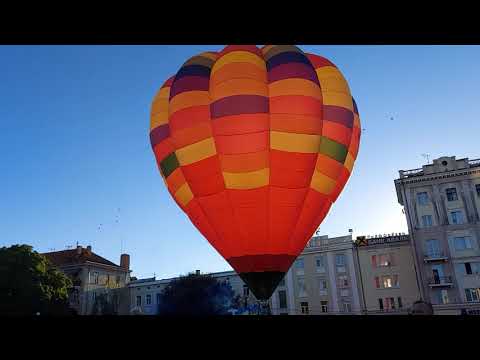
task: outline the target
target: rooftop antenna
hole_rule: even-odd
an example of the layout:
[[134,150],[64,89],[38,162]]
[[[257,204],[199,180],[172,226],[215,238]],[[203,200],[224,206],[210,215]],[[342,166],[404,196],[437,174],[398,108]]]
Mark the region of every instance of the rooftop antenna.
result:
[[422,156],[422,157],[426,158],[427,162],[427,164],[431,163],[429,162],[430,154],[426,153],[421,154]]

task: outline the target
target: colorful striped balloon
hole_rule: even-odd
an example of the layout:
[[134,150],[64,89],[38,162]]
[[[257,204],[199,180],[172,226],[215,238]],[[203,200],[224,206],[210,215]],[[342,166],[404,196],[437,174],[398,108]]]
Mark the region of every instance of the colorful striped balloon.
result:
[[229,45],[219,52],[205,52],[188,60],[175,75],[166,81],[155,97],[151,109],[150,139],[160,172],[172,197],[210,243],[230,264],[250,287],[257,299],[268,299],[293,262],[324,218],[348,180],[358,153],[361,129],[357,106],[350,93],[348,84],[336,66],[324,57],[306,53],[294,45],[269,45],[262,48],[252,45]]

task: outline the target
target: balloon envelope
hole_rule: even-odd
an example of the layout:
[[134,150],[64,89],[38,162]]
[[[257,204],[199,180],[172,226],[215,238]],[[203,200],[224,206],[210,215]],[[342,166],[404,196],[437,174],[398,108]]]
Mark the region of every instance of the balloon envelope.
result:
[[270,45],[262,48],[252,45],[231,45],[218,52],[204,52],[186,61],[176,74],[166,81],[155,96],[151,109],[150,140],[161,175],[173,199],[210,243],[229,263],[248,285],[258,299],[268,299],[295,259],[300,253],[341,192],[351,173],[358,151],[361,131],[358,110],[346,80],[335,65],[323,57],[306,53],[294,45]]

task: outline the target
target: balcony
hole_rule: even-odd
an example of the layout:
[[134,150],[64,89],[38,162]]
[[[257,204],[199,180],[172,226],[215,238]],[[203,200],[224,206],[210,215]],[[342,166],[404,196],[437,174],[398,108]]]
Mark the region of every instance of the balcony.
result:
[[448,256],[443,252],[437,252],[433,253],[426,253],[424,256],[424,261],[425,263],[434,262],[444,262],[448,260]]
[[446,276],[440,277],[436,276],[428,279],[428,285],[431,287],[452,287],[453,285],[452,277],[450,276]]

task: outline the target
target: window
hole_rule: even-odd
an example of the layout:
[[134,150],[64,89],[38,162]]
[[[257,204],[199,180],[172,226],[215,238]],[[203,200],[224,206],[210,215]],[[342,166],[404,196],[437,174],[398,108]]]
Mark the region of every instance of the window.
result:
[[398,275],[387,275],[389,276],[375,277],[375,286],[377,289],[380,288],[395,288],[399,287],[399,284]]
[[469,275],[473,274],[472,273],[472,271],[471,264],[467,262],[467,263],[464,264],[465,268],[465,273]]
[[438,240],[434,239],[431,239],[426,241],[426,254],[429,258],[430,257],[440,256],[441,254],[440,248],[440,244]]
[[478,288],[467,288],[466,290],[465,288],[466,300],[468,302],[479,302],[480,300],[480,289]]
[[442,264],[435,264],[437,265],[432,265],[431,269],[432,269],[433,280],[435,284],[439,284],[443,283],[444,277],[444,269]]
[[151,295],[149,294],[147,295],[146,296],[146,305],[151,305]]
[[463,264],[460,264],[460,273],[464,274],[465,275],[470,275],[474,274],[476,275],[480,274],[480,264],[479,262],[475,262],[469,263],[471,262],[467,262]]
[[161,295],[162,294],[158,293],[156,295],[156,303],[157,305],[160,304],[161,300]]
[[378,261],[377,266],[380,267],[385,267],[392,266],[393,264],[393,258],[394,258],[393,254],[383,254],[378,256]]
[[454,240],[454,244],[455,250],[462,250],[471,249],[472,247],[471,241],[469,237],[455,237]]
[[297,275],[303,275],[304,273],[304,259],[302,258],[295,260],[295,266]]
[[304,314],[309,314],[309,309],[308,302],[301,302],[301,313]]
[[98,284],[99,277],[99,273],[94,271],[94,272],[91,273],[91,282],[89,283]]
[[476,184],[475,186],[477,194],[477,196],[479,196],[480,198],[480,184]]
[[421,217],[422,221],[422,226],[425,227],[432,227],[433,223],[432,215],[424,215]]
[[287,308],[287,298],[286,291],[284,290],[279,290],[281,291],[278,291],[279,302],[279,306],[282,310],[283,309]]
[[449,303],[448,292],[448,291],[444,289],[442,290],[441,291],[441,303],[443,304],[447,304]]
[[446,189],[447,200],[450,201],[454,201],[458,200],[458,198],[456,188],[450,188]]
[[328,301],[321,301],[321,312],[323,313],[327,313],[328,311]]
[[116,277],[116,284],[119,285],[120,283],[120,277],[118,274]]
[[340,296],[342,297],[346,297],[349,296],[349,289],[342,289],[340,292]]
[[349,303],[343,303],[344,312],[347,313],[351,313],[351,304]]
[[325,272],[325,257],[323,256],[318,256],[315,258],[316,268],[316,272],[321,273]]
[[319,282],[319,287],[320,291],[325,290],[327,290],[328,286],[327,280],[323,279],[320,279]]
[[382,310],[384,309],[383,300],[384,299],[379,298],[378,301],[379,305],[379,309]]
[[344,287],[348,287],[349,285],[348,277],[346,275],[342,275],[338,277],[338,283],[340,288]]
[[472,264],[471,262],[472,273],[478,275],[480,274],[480,262],[473,262]]
[[141,306],[142,302],[142,300],[141,296],[137,296],[136,299],[136,304],[137,306]]
[[420,205],[427,205],[428,203],[428,196],[427,192],[421,192],[417,194],[417,200]]
[[95,301],[97,297],[97,295],[95,291],[93,291],[92,294],[92,301]]
[[299,279],[298,280],[298,287],[299,297],[306,297],[307,295],[307,293],[305,283],[305,279],[301,278]]
[[336,262],[337,272],[346,272],[346,267],[345,269],[346,261],[346,256],[343,254],[338,254],[340,255],[336,255]]
[[249,295],[249,289],[247,285],[243,285],[243,293],[244,297],[248,297]]
[[394,254],[392,253],[388,253],[390,254],[372,255],[371,260],[373,268],[374,267],[384,267],[393,266],[394,264]]
[[463,224],[464,222],[463,213],[460,211],[453,211],[450,213],[451,215],[452,224]]
[[400,297],[397,298],[398,302],[398,307],[401,308],[403,307],[402,300],[402,298]]
[[385,309],[389,310],[391,309],[395,309],[395,305],[394,298],[392,297],[387,297],[389,298],[385,298]]

